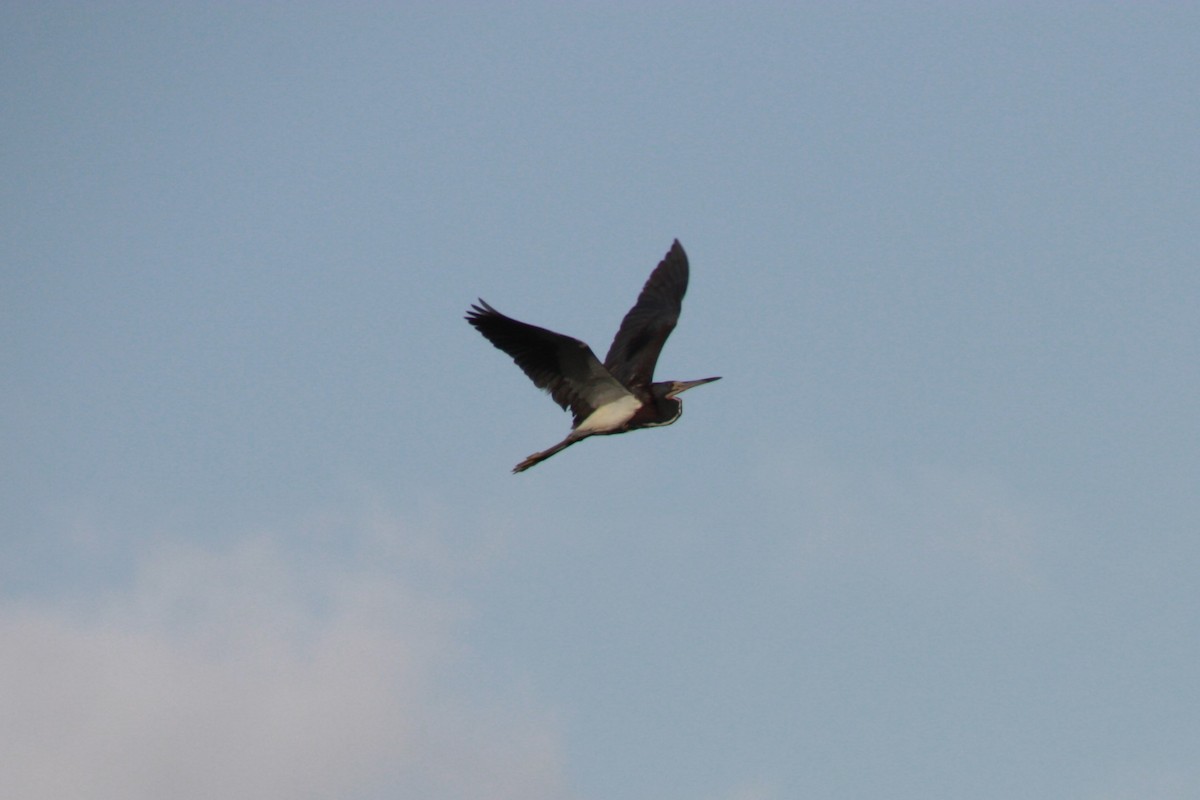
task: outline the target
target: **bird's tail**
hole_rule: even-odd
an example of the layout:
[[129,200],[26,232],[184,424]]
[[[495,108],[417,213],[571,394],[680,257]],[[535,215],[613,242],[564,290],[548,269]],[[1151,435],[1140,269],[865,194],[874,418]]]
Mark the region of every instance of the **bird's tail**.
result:
[[512,470],[514,474],[519,473],[524,471],[586,437],[587,436],[575,436],[573,432],[565,438],[565,439],[545,450],[532,454],[515,466]]

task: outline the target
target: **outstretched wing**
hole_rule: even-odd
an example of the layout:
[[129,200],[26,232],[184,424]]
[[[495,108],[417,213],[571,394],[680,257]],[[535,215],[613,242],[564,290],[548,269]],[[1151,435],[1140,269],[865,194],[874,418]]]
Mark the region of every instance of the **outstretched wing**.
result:
[[496,347],[509,355],[533,382],[538,387],[546,390],[561,407],[572,411],[576,426],[599,406],[630,394],[598,360],[588,345],[577,339],[518,321],[499,313],[482,299],[467,312],[465,319]]
[[675,240],[670,250],[648,279],[634,306],[624,318],[605,359],[604,365],[617,380],[628,387],[646,387],[651,383],[654,370],[662,348],[677,323],[688,282],[689,270],[687,257],[679,241]]

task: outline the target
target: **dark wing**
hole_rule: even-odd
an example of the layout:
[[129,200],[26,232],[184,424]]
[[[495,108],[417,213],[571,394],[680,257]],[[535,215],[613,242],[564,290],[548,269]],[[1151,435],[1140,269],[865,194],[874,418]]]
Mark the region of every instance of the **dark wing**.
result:
[[604,365],[617,380],[630,387],[645,387],[651,383],[655,366],[665,342],[677,323],[688,282],[689,270],[687,257],[679,241],[675,240],[669,252],[652,273],[643,288],[636,303],[623,320],[605,359]]
[[600,363],[588,345],[577,339],[512,319],[499,312],[480,299],[478,304],[472,306],[465,318],[496,347],[511,356],[537,387],[547,390],[559,405],[572,411],[576,426],[599,406],[630,394]]

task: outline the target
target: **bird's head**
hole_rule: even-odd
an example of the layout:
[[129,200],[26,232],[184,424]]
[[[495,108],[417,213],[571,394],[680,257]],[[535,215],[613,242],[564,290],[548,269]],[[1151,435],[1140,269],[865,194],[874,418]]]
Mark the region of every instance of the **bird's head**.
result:
[[720,379],[720,376],[690,381],[671,381],[667,383],[666,391],[663,396],[667,398],[673,398],[691,388],[704,384],[710,383]]

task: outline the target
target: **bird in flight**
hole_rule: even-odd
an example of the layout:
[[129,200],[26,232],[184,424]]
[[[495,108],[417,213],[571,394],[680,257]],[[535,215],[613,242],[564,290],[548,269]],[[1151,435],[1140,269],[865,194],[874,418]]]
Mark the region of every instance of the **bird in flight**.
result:
[[670,425],[682,416],[681,392],[720,379],[715,377],[689,381],[652,381],[653,373],[662,348],[677,323],[689,276],[688,258],[677,239],[667,254],[651,274],[632,309],[626,314],[602,364],[587,344],[580,340],[506,317],[481,299],[467,311],[466,320],[497,348],[509,354],[536,386],[547,391],[564,410],[569,408],[573,415],[573,426],[566,438],[547,449],[531,455],[515,466],[512,472],[519,473],[590,436],[618,434],[641,428]]

